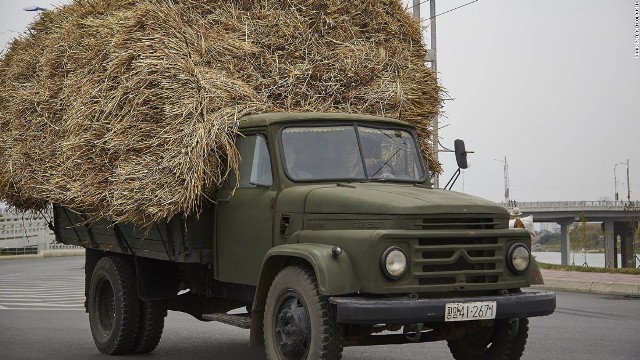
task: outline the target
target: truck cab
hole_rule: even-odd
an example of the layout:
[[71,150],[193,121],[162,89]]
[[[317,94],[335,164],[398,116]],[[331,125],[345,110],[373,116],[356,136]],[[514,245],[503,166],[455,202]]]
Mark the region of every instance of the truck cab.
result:
[[[268,359],[340,359],[343,346],[356,346],[414,342],[447,341],[455,359],[519,359],[526,344],[529,317],[549,315],[555,310],[555,293],[521,291],[541,279],[530,253],[531,239],[528,230],[508,228],[509,214],[502,206],[474,196],[433,188],[414,127],[400,120],[362,115],[333,113],[271,113],[243,117],[239,123],[236,147],[240,161],[200,215],[139,230],[132,226],[81,222],[82,218],[62,207],[54,207],[57,235],[62,242],[80,244],[87,247],[87,306],[96,344],[103,353],[127,353],[137,349],[143,320],[149,321],[148,307],[188,312],[199,319],[220,321],[250,329],[252,345],[264,344]],[[117,294],[127,274],[136,283],[127,285],[140,301],[136,324],[101,325],[104,304]],[[155,337],[160,340],[162,316],[150,320],[160,331]],[[112,292],[101,290],[100,281],[115,285]],[[242,314],[228,312],[243,306],[248,310]],[[133,328],[125,335],[117,333],[128,327]],[[118,275],[118,267],[128,269]],[[111,236],[94,236],[108,232]]]

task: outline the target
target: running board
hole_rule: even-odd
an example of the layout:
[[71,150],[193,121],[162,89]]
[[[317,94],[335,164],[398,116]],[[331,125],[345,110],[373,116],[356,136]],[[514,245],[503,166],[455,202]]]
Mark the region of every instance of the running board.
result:
[[218,322],[244,329],[251,329],[251,319],[250,314],[247,313],[235,315],[224,313],[214,313],[212,314],[203,314],[202,317],[205,320]]

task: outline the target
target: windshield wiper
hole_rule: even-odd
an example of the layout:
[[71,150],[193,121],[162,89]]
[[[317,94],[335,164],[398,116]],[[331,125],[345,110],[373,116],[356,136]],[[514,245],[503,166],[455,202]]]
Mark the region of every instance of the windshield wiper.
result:
[[375,173],[370,176],[373,177],[377,175],[393,158],[402,148],[398,148],[382,165]]

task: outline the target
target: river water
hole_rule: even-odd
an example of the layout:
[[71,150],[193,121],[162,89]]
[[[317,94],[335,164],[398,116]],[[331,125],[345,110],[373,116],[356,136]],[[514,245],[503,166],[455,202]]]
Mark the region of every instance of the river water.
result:
[[[573,263],[578,266],[582,266],[586,262],[587,265],[591,267],[605,267],[605,257],[604,253],[588,253],[584,254],[583,252],[572,252],[570,258],[570,264]],[[552,264],[561,264],[561,252],[531,252],[537,261]],[[618,253],[618,267],[621,263],[621,255]],[[640,255],[638,255],[639,259]]]

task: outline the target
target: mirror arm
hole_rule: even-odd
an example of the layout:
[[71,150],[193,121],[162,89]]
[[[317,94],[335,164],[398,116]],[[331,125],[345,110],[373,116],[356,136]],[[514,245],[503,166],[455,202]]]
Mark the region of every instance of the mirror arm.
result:
[[442,144],[439,140],[438,143],[441,148],[441,149],[437,151],[440,152],[455,152],[455,151],[448,148],[442,145]]
[[447,183],[444,188],[444,190],[451,190],[451,189],[457,180],[460,175],[461,171],[461,170],[459,167],[454,173],[450,179]]

